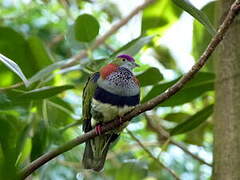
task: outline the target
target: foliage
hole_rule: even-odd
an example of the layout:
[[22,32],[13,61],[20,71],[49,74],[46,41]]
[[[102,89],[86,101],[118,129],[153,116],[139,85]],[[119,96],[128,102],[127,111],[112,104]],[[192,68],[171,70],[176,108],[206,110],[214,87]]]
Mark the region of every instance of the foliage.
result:
[[[0,179],[5,179],[10,174],[14,180],[17,171],[41,155],[81,134],[81,97],[84,86],[90,73],[97,70],[118,54],[125,53],[133,55],[141,66],[135,70],[141,85],[142,104],[163,92],[177,81],[182,75],[171,51],[158,42],[171,27],[175,23],[179,21],[184,9],[200,22],[194,22],[193,45],[193,55],[197,60],[210,38],[209,32],[213,34],[214,30],[208,18],[213,22],[213,13],[211,9],[214,3],[208,4],[202,12],[184,0],[165,0],[157,1],[144,9],[142,18],[138,26],[132,21],[123,27],[130,33],[141,32],[135,36],[123,41],[121,37],[126,37],[119,31],[111,36],[96,49],[91,49],[92,45],[117,21],[121,20],[122,16],[120,5],[103,0],[97,1],[45,1],[20,1],[15,3],[2,0],[0,4],[1,9],[0,14],[0,132]],[[215,75],[209,67],[205,71],[198,74],[178,93],[150,112],[149,116],[170,132],[174,139],[181,141],[187,148],[197,144],[196,149],[202,148],[206,154],[211,154],[211,120]],[[60,156],[55,160],[51,162],[32,175],[38,179],[92,179],[144,179],[172,179],[167,172],[148,156],[146,152],[137,146],[135,141],[124,131],[119,141],[110,152],[103,173],[94,173],[82,169],[81,158],[83,151],[82,145]],[[146,127],[146,118],[140,116],[128,126],[140,139],[143,144],[150,150],[157,159],[173,170],[181,177],[187,174],[195,179],[202,173],[203,165],[186,155],[173,153],[178,148],[172,145],[163,148],[158,145],[163,141],[157,137],[155,132]],[[83,51],[87,51],[87,57],[81,58],[77,66],[65,67],[74,55]],[[176,78],[169,79],[165,73],[160,71],[159,66],[166,70],[171,70]],[[150,57],[155,59],[155,67],[142,61],[143,57]],[[190,136],[192,132],[201,139]],[[200,176],[207,179],[209,174]],[[109,6],[103,5],[109,2]],[[79,126],[71,126],[76,123]],[[186,160],[190,164],[185,164]]]

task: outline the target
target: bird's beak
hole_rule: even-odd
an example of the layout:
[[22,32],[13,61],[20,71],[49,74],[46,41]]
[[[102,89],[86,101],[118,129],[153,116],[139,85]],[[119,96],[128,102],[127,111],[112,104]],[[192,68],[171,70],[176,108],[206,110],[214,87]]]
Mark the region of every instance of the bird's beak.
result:
[[134,62],[133,65],[134,63],[134,68],[136,67],[140,67],[139,66],[138,64]]

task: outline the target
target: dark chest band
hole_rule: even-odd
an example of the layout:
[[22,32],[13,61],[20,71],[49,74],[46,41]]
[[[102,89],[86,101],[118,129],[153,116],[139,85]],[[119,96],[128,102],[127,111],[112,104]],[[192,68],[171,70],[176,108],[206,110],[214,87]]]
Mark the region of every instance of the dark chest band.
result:
[[138,104],[139,104],[140,98],[139,99],[139,94],[134,96],[121,96],[113,94],[103,89],[104,88],[97,87],[95,93],[94,98],[102,103],[105,103],[117,106],[122,107],[125,105],[130,106],[134,106]]

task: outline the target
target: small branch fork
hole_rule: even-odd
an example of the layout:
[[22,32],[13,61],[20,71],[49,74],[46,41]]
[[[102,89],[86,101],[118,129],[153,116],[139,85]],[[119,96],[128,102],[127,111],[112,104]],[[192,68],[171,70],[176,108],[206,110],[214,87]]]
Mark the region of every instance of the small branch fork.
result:
[[164,140],[169,140],[170,143],[176,146],[186,153],[187,154],[188,154],[193,158],[197,160],[201,163],[209,166],[212,167],[212,165],[199,157],[193,153],[191,152],[185,147],[181,144],[171,139],[169,133],[162,127],[158,124],[155,123],[149,116],[144,113],[145,118],[147,121],[147,126],[161,138],[166,139]]
[[[211,55],[222,40],[227,31],[240,10],[240,0],[236,0],[231,7],[228,13],[223,22],[220,26],[216,34],[213,38],[204,52],[197,63],[192,67],[190,71],[181,78],[178,82],[168,89],[163,93],[159,95],[147,102],[141,105],[139,105],[123,117],[122,116],[121,123],[118,118],[110,122],[102,127],[102,134],[113,129],[118,127],[125,122],[130,121],[134,117],[144,112],[152,109],[172,96],[182,89],[184,85],[192,79],[197,72],[201,69],[208,59],[210,55]],[[41,156],[37,159],[32,162],[20,172],[20,178],[23,179],[27,177],[37,169],[52,159],[61,154],[86,141],[93,138],[97,136],[96,130],[92,130],[80,136],[61,146],[56,149],[45,154]]]
[[159,166],[163,168],[173,176],[176,180],[180,180],[180,179],[174,171],[166,166],[157,158],[143,145],[139,139],[135,136],[134,135],[131,131],[127,129],[127,133],[131,136],[131,138],[135,140],[142,149],[155,161]]

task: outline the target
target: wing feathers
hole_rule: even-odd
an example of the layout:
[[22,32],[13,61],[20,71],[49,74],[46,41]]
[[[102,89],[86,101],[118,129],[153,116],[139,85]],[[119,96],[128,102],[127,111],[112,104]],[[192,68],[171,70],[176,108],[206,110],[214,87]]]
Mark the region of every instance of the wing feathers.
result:
[[99,72],[95,72],[97,73],[92,74],[89,78],[84,88],[83,93],[82,115],[83,117],[83,131],[86,132],[92,129],[91,124],[91,116],[92,118],[91,111],[91,104],[95,91],[97,87],[97,83],[96,83],[100,75]]

